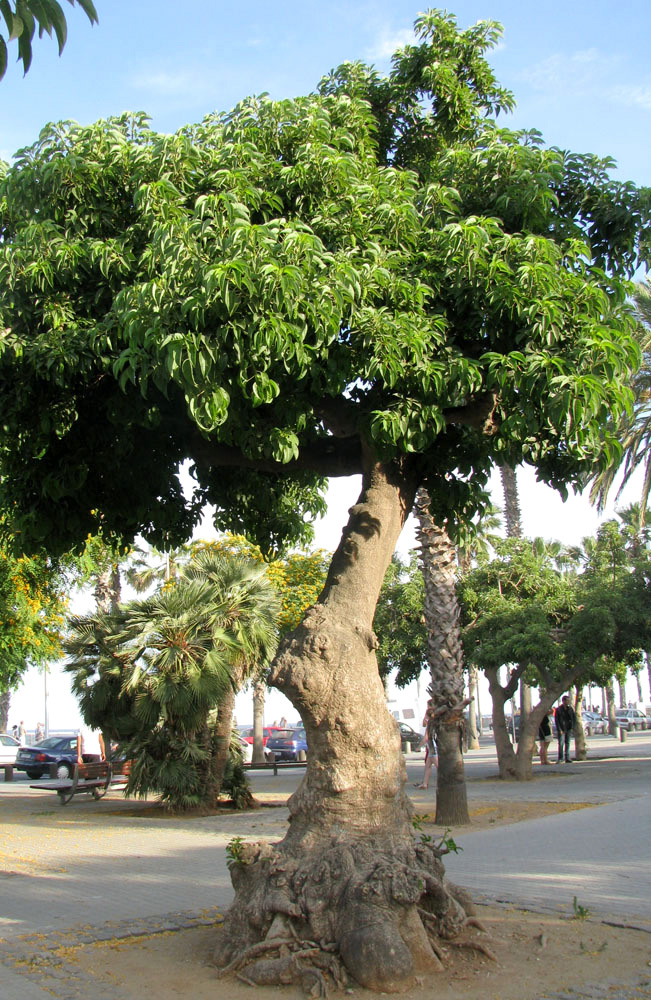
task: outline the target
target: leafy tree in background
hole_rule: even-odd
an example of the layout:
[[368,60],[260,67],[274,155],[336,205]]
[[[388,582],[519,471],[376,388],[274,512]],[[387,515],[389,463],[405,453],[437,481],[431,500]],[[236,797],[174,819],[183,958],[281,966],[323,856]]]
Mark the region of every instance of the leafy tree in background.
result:
[[18,686],[23,675],[30,665],[46,666],[49,661],[60,656],[62,634],[67,606],[67,579],[63,567],[42,556],[15,557],[3,547],[0,551],[0,731],[6,731],[11,691]]
[[[0,4],[0,14],[6,26],[7,40],[0,33],[0,80],[5,74],[8,62],[7,42],[18,41],[18,58],[23,64],[24,74],[29,70],[32,60],[32,43],[36,27],[40,38],[46,32],[51,38],[53,30],[57,40],[60,56],[65,45],[67,37],[67,25],[63,9],[57,0],[3,0]],[[99,22],[92,0],[76,0],[92,24]],[[67,0],[74,7],[75,0]]]
[[[462,928],[466,914],[443,883],[439,848],[414,843],[397,727],[387,712],[375,656],[374,610],[387,566],[419,485],[428,489],[433,517],[451,532],[483,507],[491,465],[529,461],[543,480],[559,488],[612,459],[620,444],[602,427],[631,398],[625,384],[638,360],[624,282],[648,251],[649,193],[610,179],[608,161],[544,148],[539,135],[498,129],[490,117],[513,104],[483,57],[500,34],[488,21],[461,33],[452,16],[429,11],[417,21],[418,43],[397,53],[388,78],[358,64],[341,67],[314,94],[287,101],[252,99],[170,136],[151,133],[143,116],[127,116],[91,126],[49,125],[0,184],[0,507],[25,546],[66,550],[92,532],[93,510],[101,511],[103,529],[129,542],[138,531],[155,544],[177,545],[188,538],[206,503],[214,504],[216,526],[244,533],[269,553],[308,538],[310,518],[323,509],[325,477],[361,473],[363,483],[317,604],[281,646],[269,679],[288,696],[306,724],[311,753],[304,782],[292,799],[290,829],[280,846],[249,845],[232,871],[237,895],[221,933],[217,964],[225,964],[269,933],[292,940],[287,923],[300,913],[299,936],[333,943],[353,978],[376,991],[399,989],[415,974],[440,967],[417,909],[429,911],[428,929],[450,936]],[[262,970],[243,962],[246,978],[283,976],[271,950]],[[187,500],[176,473],[190,459],[196,492]]]
[[[459,588],[464,614],[464,645],[467,658],[485,671],[493,701],[493,725],[501,777],[531,778],[533,748],[541,718],[559,696],[577,682],[603,684],[613,672],[613,664],[639,662],[639,651],[648,639],[648,610],[649,590],[648,559],[635,573],[626,561],[615,522],[609,522],[599,530],[594,557],[583,573],[560,571],[556,561],[556,544],[537,539],[506,539],[496,543],[497,558],[465,575]],[[540,699],[527,718],[522,718],[517,752],[510,743],[504,719],[504,705],[514,694],[522,677],[540,689]],[[506,681],[501,682],[499,674],[504,665],[508,665]]]

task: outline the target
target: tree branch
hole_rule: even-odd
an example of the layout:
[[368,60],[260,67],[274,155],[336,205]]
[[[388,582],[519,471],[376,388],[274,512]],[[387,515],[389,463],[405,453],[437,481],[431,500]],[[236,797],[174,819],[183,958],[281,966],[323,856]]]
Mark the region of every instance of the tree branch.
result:
[[494,435],[499,430],[499,420],[495,413],[497,406],[497,394],[488,391],[465,406],[451,408],[442,412],[447,424],[461,424],[473,427],[490,436]]
[[287,463],[282,463],[272,459],[247,457],[241,450],[207,440],[196,434],[192,440],[189,457],[197,463],[213,467],[235,467],[283,475],[288,475],[298,471],[310,471],[320,475],[333,478],[361,474],[363,470],[361,444],[358,437],[340,438],[324,438],[302,449],[298,458]]

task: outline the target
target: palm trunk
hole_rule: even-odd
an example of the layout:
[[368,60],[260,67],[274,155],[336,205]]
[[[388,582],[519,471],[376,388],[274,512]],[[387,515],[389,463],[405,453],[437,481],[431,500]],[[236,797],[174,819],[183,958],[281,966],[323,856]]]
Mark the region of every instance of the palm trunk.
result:
[[625,680],[623,683],[618,677],[617,681],[619,698],[619,707],[624,710],[627,706],[626,693]]
[[430,693],[434,703],[433,711],[438,752],[436,824],[446,826],[467,825],[470,821],[468,809],[463,759],[464,715],[465,702],[464,695],[463,655],[459,626],[460,611],[456,593],[456,559],[455,548],[446,532],[436,525],[429,512],[429,496],[422,489],[417,496],[415,507],[417,522],[416,534],[420,547],[419,557],[424,583],[424,613],[427,636],[427,656],[431,677]]
[[235,699],[235,690],[229,685],[218,709],[217,721],[213,731],[209,737],[212,750],[206,771],[206,792],[205,801],[209,808],[215,808],[218,802],[230,749],[233,714]]
[[[439,851],[427,843],[415,843],[411,821],[412,811],[405,789],[406,774],[397,726],[387,709],[374,651],[377,643],[372,627],[376,601],[400,530],[414,502],[414,484],[401,467],[368,463],[359,502],[353,507],[319,601],[307,612],[304,622],[282,643],[269,680],[289,697],[305,723],[310,750],[304,781],[289,801],[290,827],[281,844],[246,844],[231,867],[236,900],[226,917],[214,958],[221,967],[266,938],[264,959],[244,959],[239,973],[254,982],[280,982],[287,962],[285,941],[329,942],[328,951],[310,963],[342,961],[355,980],[370,989],[387,992],[402,989],[417,976],[441,968],[424,929],[421,912],[428,911],[440,927],[452,920],[451,934],[466,916],[444,883]],[[275,937],[284,950],[276,957],[272,946]]]
[[261,680],[256,680],[253,685],[253,727],[254,733],[253,740],[252,763],[263,763],[265,759],[263,739],[264,707],[266,683]]

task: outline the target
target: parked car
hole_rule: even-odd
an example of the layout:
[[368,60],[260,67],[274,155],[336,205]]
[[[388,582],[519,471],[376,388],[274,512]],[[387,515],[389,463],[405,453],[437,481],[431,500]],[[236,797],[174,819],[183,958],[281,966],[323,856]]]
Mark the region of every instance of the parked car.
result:
[[423,739],[422,735],[404,722],[399,722],[400,735],[401,739],[401,749],[403,752],[407,749],[407,745],[410,744],[412,750],[417,750],[424,749],[424,743],[422,747],[421,746]]
[[273,753],[276,760],[281,760],[304,762],[307,758],[307,748],[306,731],[302,728],[278,730],[268,739],[265,751]]
[[0,733],[0,763],[5,763],[10,764],[15,762],[16,755],[20,745],[19,741],[9,734],[4,733]]
[[[237,727],[241,737],[249,744],[253,744],[254,738],[254,731],[253,727],[245,726],[239,726]],[[283,727],[273,726],[265,726],[263,729],[263,746],[266,746],[269,737],[283,731]]]
[[647,717],[645,713],[638,709],[630,708],[632,709],[617,709],[615,713],[616,721],[621,728],[631,730],[645,730],[647,727]]
[[50,764],[57,764],[56,775],[60,780],[72,775],[77,759],[77,735],[62,737],[49,737],[31,746],[20,747],[16,756],[16,769],[26,771],[29,778],[38,778],[49,774]]
[[607,732],[608,728],[608,720],[598,713],[583,709],[582,716],[586,735],[602,734]]
[[242,763],[251,763],[253,751],[253,743],[246,740],[239,735],[238,744],[242,757]]

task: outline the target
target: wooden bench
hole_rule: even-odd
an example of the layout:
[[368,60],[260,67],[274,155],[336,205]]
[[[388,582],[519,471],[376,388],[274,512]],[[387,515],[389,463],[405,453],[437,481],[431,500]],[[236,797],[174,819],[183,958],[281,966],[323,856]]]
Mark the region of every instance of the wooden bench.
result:
[[71,778],[67,779],[45,782],[29,787],[44,790],[56,791],[62,805],[68,804],[75,795],[85,793],[92,794],[94,798],[98,800],[102,798],[110,788],[124,787],[127,782],[131,768],[131,761],[102,761],[89,763],[76,764]]
[[0,770],[4,770],[4,782],[10,782],[13,780],[13,776],[15,765],[12,763],[0,763]]

